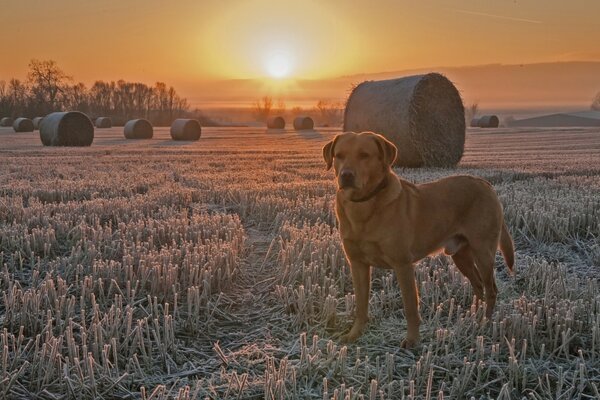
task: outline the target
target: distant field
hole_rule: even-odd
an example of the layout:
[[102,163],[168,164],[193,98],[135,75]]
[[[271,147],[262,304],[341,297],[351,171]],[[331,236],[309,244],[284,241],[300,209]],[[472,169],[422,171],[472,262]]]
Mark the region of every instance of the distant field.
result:
[[456,169],[397,169],[398,175],[417,183],[460,172],[483,176],[494,185],[504,205],[507,223],[516,240],[517,277],[509,277],[498,256],[499,301],[493,319],[484,321],[483,310],[471,306],[472,291],[468,283],[444,255],[422,261],[416,269],[421,294],[422,344],[412,351],[398,349],[406,327],[399,290],[392,273],[376,270],[370,304],[371,320],[366,334],[355,344],[345,346],[337,342],[336,335],[348,328],[354,305],[350,275],[345,262],[333,214],[334,182],[321,157],[321,147],[339,131],[325,128],[310,132],[271,131],[253,128],[205,128],[199,142],[172,142],[167,128],[156,128],[154,140],[124,140],[121,128],[98,130],[91,148],[43,148],[37,132],[15,134],[11,128],[0,128],[0,326],[0,398],[12,398],[275,399],[299,398],[330,399],[543,399],[600,398],[600,129],[527,129],[468,130],[465,157]]

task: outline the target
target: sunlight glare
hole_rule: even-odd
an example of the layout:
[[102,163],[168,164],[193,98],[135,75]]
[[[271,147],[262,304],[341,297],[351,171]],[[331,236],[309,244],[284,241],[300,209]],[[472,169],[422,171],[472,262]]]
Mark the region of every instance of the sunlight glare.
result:
[[274,53],[269,56],[266,61],[266,65],[267,71],[271,77],[276,78],[282,78],[287,76],[290,72],[290,62],[289,57],[282,53]]

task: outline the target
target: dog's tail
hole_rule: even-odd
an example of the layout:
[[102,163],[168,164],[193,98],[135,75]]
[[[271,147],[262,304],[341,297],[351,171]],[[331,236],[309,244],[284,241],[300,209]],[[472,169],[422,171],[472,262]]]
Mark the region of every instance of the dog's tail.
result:
[[508,230],[505,222],[503,221],[500,237],[499,246],[500,249],[511,274],[514,274],[514,261],[515,257],[514,246],[512,238]]

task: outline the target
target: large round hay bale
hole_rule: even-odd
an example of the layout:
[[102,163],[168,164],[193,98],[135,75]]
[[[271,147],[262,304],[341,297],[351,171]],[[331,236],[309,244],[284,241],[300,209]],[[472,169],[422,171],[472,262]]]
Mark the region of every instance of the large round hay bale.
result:
[[314,122],[311,117],[303,116],[299,116],[294,119],[293,125],[295,130],[312,130],[314,126]]
[[40,125],[40,136],[42,143],[46,146],[90,146],[94,138],[94,127],[89,117],[83,113],[76,111],[68,112],[55,112],[48,115],[43,119]]
[[479,118],[472,118],[470,122],[470,127],[479,127]]
[[32,120],[27,118],[18,118],[14,121],[13,126],[13,128],[15,132],[33,132],[34,130],[34,125]]
[[14,120],[10,117],[5,117],[1,119],[0,120],[0,126],[3,127],[9,127],[13,125]]
[[483,115],[485,116],[481,116],[478,120],[478,125],[476,126],[483,128],[497,128],[499,125],[499,118],[495,115]]
[[267,128],[272,129],[284,129],[285,127],[285,120],[284,118],[280,116],[275,116],[277,117],[272,117],[267,120]]
[[97,119],[96,117],[95,124],[96,128],[111,128],[112,126],[112,122],[111,118],[107,117],[98,117]]
[[41,122],[42,122],[43,118],[44,117],[36,117],[31,121],[33,121],[34,129],[35,130],[39,130]]
[[344,116],[344,131],[372,131],[383,135],[397,146],[399,152],[394,165],[411,167],[428,166],[440,167],[455,166],[463,156],[465,137],[465,124],[464,107],[458,90],[446,77],[437,73],[424,74],[389,80],[364,82],[355,87],[347,101]]
[[151,139],[153,136],[153,126],[148,120],[144,119],[135,119],[127,122],[124,127],[124,132],[125,138],[130,139]]
[[201,135],[201,126],[198,120],[192,119],[176,119],[172,124],[170,130],[171,136],[173,140],[199,140]]

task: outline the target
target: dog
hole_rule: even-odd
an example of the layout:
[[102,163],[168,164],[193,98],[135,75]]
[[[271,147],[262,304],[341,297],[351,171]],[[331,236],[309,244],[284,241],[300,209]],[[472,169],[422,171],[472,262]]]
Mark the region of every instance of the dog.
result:
[[394,270],[400,287],[407,324],[407,334],[400,347],[407,348],[415,346],[420,340],[419,294],[415,279],[414,263],[429,255],[442,251],[451,256],[458,269],[466,276],[472,285],[476,301],[486,301],[486,317],[491,317],[496,302],[497,290],[494,273],[495,254],[499,247],[511,274],[514,266],[514,247],[512,238],[504,221],[502,206],[491,184],[483,179],[470,176],[454,176],[423,184],[416,185],[398,177],[391,168],[397,156],[397,147],[381,135],[371,132],[347,132],[338,135],[323,147],[323,157],[329,170],[334,167],[337,185],[335,209],[344,250],[350,266],[356,301],[355,317],[351,330],[340,338],[344,342],[353,342],[361,335],[368,321],[368,309],[372,266]]

